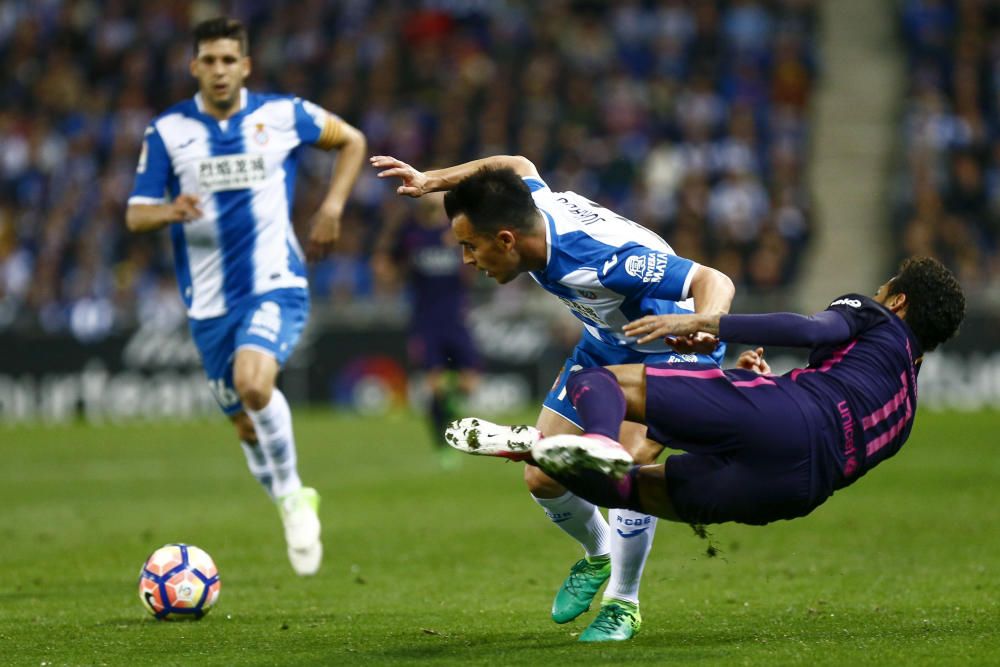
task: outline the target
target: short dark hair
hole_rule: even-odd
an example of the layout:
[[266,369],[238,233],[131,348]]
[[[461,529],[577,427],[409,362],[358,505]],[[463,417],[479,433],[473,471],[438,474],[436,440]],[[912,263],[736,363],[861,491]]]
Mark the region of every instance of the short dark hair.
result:
[[521,177],[508,167],[497,168],[485,167],[461,181],[445,195],[444,204],[447,216],[451,219],[463,213],[467,216],[473,228],[480,233],[494,234],[505,227],[524,232],[531,231],[537,212],[530,190]]
[[248,55],[248,38],[246,28],[239,20],[226,17],[217,17],[203,21],[196,25],[193,31],[193,46],[195,54],[197,55],[200,44],[204,42],[220,39],[232,39],[239,42],[242,56]]
[[902,262],[897,274],[889,283],[887,295],[906,294],[906,311],[904,319],[916,336],[923,350],[930,351],[953,336],[964,318],[966,306],[965,297],[957,278],[941,262],[929,257],[911,257]]

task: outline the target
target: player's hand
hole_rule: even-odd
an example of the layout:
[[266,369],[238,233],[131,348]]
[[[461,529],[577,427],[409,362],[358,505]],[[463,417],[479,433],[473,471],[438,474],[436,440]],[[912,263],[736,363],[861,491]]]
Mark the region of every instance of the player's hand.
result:
[[168,206],[171,208],[169,213],[173,221],[184,223],[199,219],[203,216],[203,212],[198,206],[200,201],[198,196],[191,194],[179,194]]
[[648,315],[626,324],[623,328],[623,332],[628,336],[638,336],[638,344],[644,344],[671,336],[679,339],[701,332],[700,319],[697,315]]
[[322,260],[332,251],[340,237],[342,207],[337,205],[330,205],[324,204],[313,217],[310,231],[306,246],[306,254],[308,261],[313,262]]
[[696,333],[681,337],[675,336],[667,336],[664,341],[676,351],[683,354],[710,354],[714,352],[719,342],[718,338],[710,334],[703,332]]
[[766,375],[771,374],[771,368],[764,358],[764,350],[761,346],[753,350],[747,350],[742,353],[738,359],[736,364],[737,368],[754,371],[759,374]]
[[371,156],[370,162],[373,167],[384,170],[378,173],[379,178],[399,177],[403,183],[396,190],[397,194],[418,198],[427,193],[427,176],[406,163],[391,156]]

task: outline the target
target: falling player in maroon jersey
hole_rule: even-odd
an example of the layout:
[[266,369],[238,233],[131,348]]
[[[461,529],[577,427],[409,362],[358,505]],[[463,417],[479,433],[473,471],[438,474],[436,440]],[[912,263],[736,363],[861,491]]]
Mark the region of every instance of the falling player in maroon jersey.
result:
[[[732,521],[756,525],[804,516],[898,451],[910,434],[916,411],[918,374],[923,355],[954,336],[964,316],[965,299],[958,281],[942,264],[928,257],[904,260],[897,275],[879,288],[874,298],[851,293],[835,299],[826,310],[810,317],[785,313],[754,315],[664,315],[644,317],[624,327],[627,334],[641,336],[639,343],[667,335],[681,336],[698,331],[713,333],[726,342],[812,348],[808,366],[779,376],[771,375],[760,348],[742,354],[738,369],[725,370],[698,364],[659,366],[629,365],[583,369],[570,376],[568,392],[584,426],[585,436],[560,435],[538,441],[531,450],[534,462],[580,496],[602,506],[629,508],[673,520],[705,524]],[[648,438],[685,453],[668,457],[663,464],[637,466],[615,440],[624,419],[648,424]]]

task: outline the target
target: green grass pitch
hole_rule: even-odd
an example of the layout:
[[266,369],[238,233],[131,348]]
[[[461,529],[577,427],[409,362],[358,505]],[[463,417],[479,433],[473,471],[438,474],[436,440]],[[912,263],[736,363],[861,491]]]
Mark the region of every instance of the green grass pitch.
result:
[[[968,415],[920,413],[911,442],[896,457],[804,519],[761,528],[722,525],[711,529],[721,554],[713,559],[687,526],[660,522],[643,584],[643,631],[632,643],[584,646],[575,640],[594,612],[561,627],[548,618],[551,596],[578,553],[574,544],[548,522],[522,486],[520,465],[469,457],[458,471],[444,471],[432,455],[423,422],[407,413],[370,420],[318,411],[296,411],[302,476],[322,492],[326,561],[317,578],[297,579],[286,561],[278,516],[250,476],[224,419],[184,425],[150,424],[0,428],[0,665],[326,665],[416,662],[451,664],[699,664],[806,665],[1000,664],[1000,417],[994,411]],[[198,623],[157,623],[142,609],[135,590],[139,567],[151,549],[172,540],[197,544],[214,556],[223,578],[219,605]]]

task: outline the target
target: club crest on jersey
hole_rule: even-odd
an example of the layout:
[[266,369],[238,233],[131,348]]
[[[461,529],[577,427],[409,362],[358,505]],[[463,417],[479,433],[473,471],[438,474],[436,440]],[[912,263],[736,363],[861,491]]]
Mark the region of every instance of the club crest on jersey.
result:
[[645,283],[656,282],[660,282],[663,278],[668,261],[669,254],[664,253],[650,253],[646,255],[633,255],[627,258],[624,265],[626,273],[631,276],[638,278]]
[[625,269],[628,274],[634,277],[641,277],[645,271],[646,263],[646,256],[633,255],[633,256],[628,257],[625,263]]
[[257,123],[254,135],[254,139],[258,144],[263,145],[267,144],[269,140],[269,136],[263,123]]

